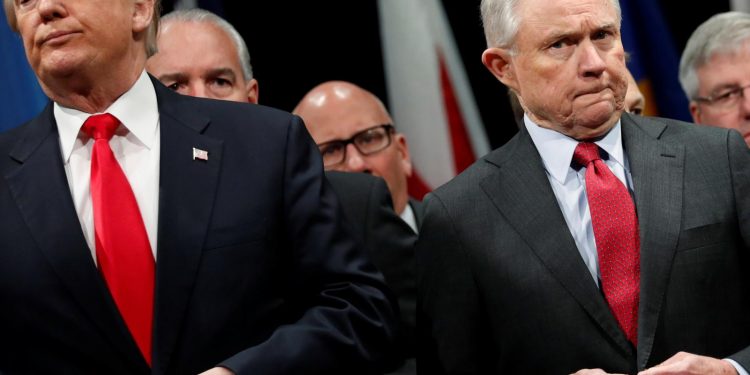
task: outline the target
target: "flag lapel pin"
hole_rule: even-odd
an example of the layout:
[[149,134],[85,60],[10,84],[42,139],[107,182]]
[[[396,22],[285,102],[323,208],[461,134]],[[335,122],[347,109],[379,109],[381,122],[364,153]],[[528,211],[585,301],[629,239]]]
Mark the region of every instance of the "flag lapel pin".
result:
[[208,152],[197,148],[193,148],[193,160],[200,160],[207,161],[208,159]]

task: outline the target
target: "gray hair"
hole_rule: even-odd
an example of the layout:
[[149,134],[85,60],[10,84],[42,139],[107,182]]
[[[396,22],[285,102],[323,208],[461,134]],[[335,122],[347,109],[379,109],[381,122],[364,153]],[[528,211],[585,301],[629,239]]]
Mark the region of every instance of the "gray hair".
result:
[[[521,0],[482,0],[480,5],[486,40],[488,47],[512,48],[520,25],[520,19],[517,13],[517,8]],[[621,10],[619,0],[610,0],[615,8],[617,13],[618,25],[621,19]]]
[[689,100],[693,100],[698,97],[699,86],[697,74],[697,70],[703,66],[714,56],[720,54],[731,54],[741,50],[745,42],[750,40],[750,14],[734,11],[721,13],[713,16],[699,26],[692,34],[687,43],[681,57],[679,71],[679,79],[682,87]]
[[246,44],[244,40],[237,30],[228,22],[222,18],[211,12],[203,9],[193,8],[194,9],[176,10],[169,13],[162,18],[163,28],[173,22],[186,22],[207,23],[215,26],[226,33],[232,41],[238,53],[238,56],[245,80],[250,81],[253,77],[253,75],[249,52]]
[[[161,11],[161,0],[154,0],[154,8],[152,18],[146,33],[146,52],[148,58],[157,52],[157,46],[156,39],[158,31],[159,22]],[[14,7],[13,0],[3,0],[4,9],[7,22],[11,30],[17,33],[19,32]]]

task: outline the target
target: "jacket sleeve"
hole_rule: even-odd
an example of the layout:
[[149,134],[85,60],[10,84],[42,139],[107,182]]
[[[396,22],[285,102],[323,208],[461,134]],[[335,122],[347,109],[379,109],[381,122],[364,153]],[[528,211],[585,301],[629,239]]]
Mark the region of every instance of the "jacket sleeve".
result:
[[391,295],[385,286],[383,278],[367,258],[360,244],[354,239],[342,220],[343,212],[333,191],[325,181],[320,155],[300,119],[295,116],[288,127],[283,178],[284,233],[291,271],[289,304],[301,313],[295,322],[278,327],[266,341],[241,352],[219,364],[239,374],[256,374],[341,373],[362,374],[379,373],[386,365],[395,335],[396,318]]

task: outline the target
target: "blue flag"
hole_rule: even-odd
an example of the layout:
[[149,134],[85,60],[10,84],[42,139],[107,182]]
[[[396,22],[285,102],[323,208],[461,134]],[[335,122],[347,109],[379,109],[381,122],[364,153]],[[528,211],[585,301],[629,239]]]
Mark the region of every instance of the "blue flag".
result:
[[2,89],[0,89],[0,132],[19,125],[29,120],[41,111],[48,101],[27,61],[19,35],[11,31],[7,24],[3,7],[0,7],[0,57],[0,82],[2,82]]
[[620,0],[622,12],[622,37],[624,48],[630,55],[628,66],[646,99],[645,114],[687,121],[692,121],[688,108],[688,101],[678,81],[679,57],[667,25],[658,3],[652,0]]

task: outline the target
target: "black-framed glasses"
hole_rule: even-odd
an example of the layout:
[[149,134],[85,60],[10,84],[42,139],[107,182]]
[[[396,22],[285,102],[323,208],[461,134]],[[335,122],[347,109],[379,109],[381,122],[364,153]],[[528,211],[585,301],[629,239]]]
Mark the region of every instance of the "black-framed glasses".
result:
[[347,140],[335,140],[318,144],[319,149],[323,158],[323,162],[325,167],[333,166],[342,163],[346,160],[346,151],[348,144],[353,144],[359,153],[363,155],[372,155],[388,147],[392,141],[392,134],[395,128],[390,124],[383,124],[368,128],[355,134]]
[[741,99],[745,98],[745,89],[750,88],[750,84],[743,86],[728,87],[718,91],[706,97],[699,97],[695,98],[695,101],[706,104],[720,110],[726,110],[737,106]]

